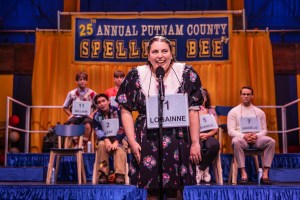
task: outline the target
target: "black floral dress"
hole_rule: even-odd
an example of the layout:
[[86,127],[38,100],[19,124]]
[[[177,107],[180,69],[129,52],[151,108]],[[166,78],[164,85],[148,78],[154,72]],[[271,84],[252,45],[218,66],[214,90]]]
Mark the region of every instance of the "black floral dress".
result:
[[[132,158],[129,169],[129,173],[131,184],[144,188],[151,188],[155,189],[159,188],[158,145],[159,129],[147,129],[146,121],[146,106],[145,95],[142,90],[141,87],[139,75],[137,68],[133,68],[128,74],[124,80],[117,94],[116,100],[122,108],[131,111],[138,111],[139,115],[136,120],[135,125],[135,135],[136,141],[141,145],[141,161],[139,165],[134,157]],[[189,161],[190,147],[190,140],[187,126],[182,128],[169,128],[163,129],[162,153],[163,171],[163,188],[178,188],[183,185],[188,185],[195,184],[195,178],[194,165]],[[202,95],[202,90],[200,78],[191,66],[184,66],[179,88],[178,89],[178,93],[188,93],[188,103],[190,108],[199,108],[203,100]]]

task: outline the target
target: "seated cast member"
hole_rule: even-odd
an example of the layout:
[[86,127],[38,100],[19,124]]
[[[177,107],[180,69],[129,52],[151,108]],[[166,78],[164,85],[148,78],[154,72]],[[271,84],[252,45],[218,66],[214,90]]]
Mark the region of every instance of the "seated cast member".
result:
[[124,79],[125,75],[123,71],[117,70],[114,73],[114,86],[110,88],[108,88],[105,92],[105,93],[109,98],[111,102],[111,105],[115,106],[119,106],[118,105],[115,100],[115,98],[119,89],[120,86]]
[[[101,173],[98,180],[99,184],[104,184],[108,182],[109,162],[109,155],[113,153],[114,166],[115,170],[116,180],[115,180],[117,184],[125,184],[125,176],[126,160],[128,144],[126,140],[124,139],[125,135],[121,122],[120,117],[120,112],[117,107],[111,106],[109,98],[106,94],[99,94],[95,96],[94,102],[97,106],[97,110],[94,116],[94,125],[96,133],[98,140],[98,147],[97,151],[98,155],[98,164],[100,165],[100,169]],[[117,135],[110,136],[104,130],[103,124],[103,120],[109,119],[113,119],[115,118],[119,119],[119,127]],[[109,126],[109,124],[106,125]]]
[[[202,155],[202,160],[200,164],[201,165],[197,165],[196,170],[196,179],[198,185],[201,181],[210,182],[211,178],[211,176],[209,173],[209,166],[212,162],[217,157],[220,146],[220,145],[219,141],[213,136],[217,133],[218,129],[219,128],[214,128],[216,129],[209,130],[202,132],[200,130],[200,147],[206,149],[206,150]],[[214,108],[211,105],[210,96],[207,90],[203,88],[203,94],[204,100],[201,106],[200,105],[199,116],[209,114],[213,115],[214,118],[217,123],[217,115]],[[200,124],[201,126],[201,121]]]
[[[267,135],[267,131],[266,118],[264,111],[257,107],[252,104],[253,96],[253,89],[248,86],[244,86],[240,91],[241,104],[235,107],[228,113],[227,122],[228,132],[232,139],[232,144],[234,155],[241,173],[241,178],[239,182],[240,184],[244,184],[248,182],[248,176],[245,169],[245,160],[244,149],[251,147],[264,150],[262,162],[263,168],[263,173],[260,182],[263,184],[268,185],[272,184],[269,178],[269,170],[271,166],[274,156],[275,150],[275,140]],[[260,130],[248,131],[242,131],[243,127],[242,122],[243,117],[248,120],[256,119],[258,124],[260,125]]]
[[[68,122],[67,120],[66,124],[72,124],[76,125],[80,124],[84,124],[85,128],[85,131],[83,139],[83,146],[86,147],[86,144],[90,137],[92,129],[93,117],[93,113],[94,109],[93,102],[94,97],[97,93],[91,89],[86,87],[88,80],[88,74],[84,72],[79,72],[78,74],[77,72],[75,79],[78,87],[68,93],[68,94],[63,105],[63,109],[69,117],[68,118]],[[72,113],[73,103],[76,101],[87,101],[89,102],[91,107],[90,109],[90,113],[82,114],[74,114]],[[74,137],[74,142],[75,146],[78,145],[78,137]]]
[[118,91],[120,86],[123,81],[125,76],[124,72],[123,72],[119,70],[118,70],[114,72],[114,87],[110,88],[108,88],[105,92],[105,94],[109,97],[113,97],[113,96],[115,97]]

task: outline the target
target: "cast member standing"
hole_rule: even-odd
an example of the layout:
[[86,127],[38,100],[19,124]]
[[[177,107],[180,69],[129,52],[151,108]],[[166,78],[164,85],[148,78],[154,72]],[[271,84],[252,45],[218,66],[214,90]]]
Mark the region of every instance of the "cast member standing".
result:
[[[146,65],[139,66],[132,69],[125,78],[119,89],[116,100],[121,108],[122,120],[127,138],[134,158],[130,166],[131,184],[137,185],[142,188],[155,189],[159,189],[159,169],[158,162],[159,158],[158,151],[158,145],[159,129],[147,129],[146,118],[146,98],[150,96],[158,96],[158,81],[155,74],[157,68],[160,66],[165,70],[164,82],[166,95],[180,93],[186,93],[188,96],[189,118],[190,122],[189,130],[187,127],[175,128],[164,128],[163,133],[163,146],[162,150],[163,174],[163,186],[167,195],[176,195],[176,190],[185,185],[195,184],[195,166],[191,163],[200,163],[201,157],[199,139],[199,106],[203,103],[201,82],[199,77],[192,67],[182,63],[176,62],[174,55],[172,53],[173,47],[170,41],[166,38],[162,36],[156,36],[149,41],[148,50],[148,61]],[[137,110],[139,114],[134,125],[133,117],[131,112]]]

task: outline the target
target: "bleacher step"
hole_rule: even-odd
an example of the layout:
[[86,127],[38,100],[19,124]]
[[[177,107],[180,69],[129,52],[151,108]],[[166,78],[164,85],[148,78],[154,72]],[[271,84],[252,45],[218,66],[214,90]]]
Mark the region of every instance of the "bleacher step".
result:
[[0,181],[22,181],[37,182],[41,182],[45,181],[46,174],[47,172],[47,168],[43,167],[0,167]]
[[269,174],[270,179],[274,182],[300,182],[300,169],[298,168],[271,168]]

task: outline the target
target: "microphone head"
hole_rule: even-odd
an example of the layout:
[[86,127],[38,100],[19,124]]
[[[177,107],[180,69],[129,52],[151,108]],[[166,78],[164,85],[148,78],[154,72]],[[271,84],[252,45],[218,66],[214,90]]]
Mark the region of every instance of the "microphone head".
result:
[[157,78],[162,77],[163,78],[165,74],[165,72],[163,68],[164,67],[158,66],[156,69],[156,76]]

